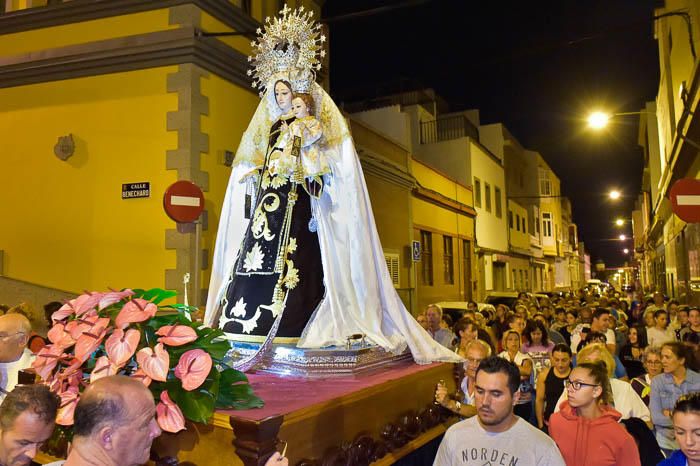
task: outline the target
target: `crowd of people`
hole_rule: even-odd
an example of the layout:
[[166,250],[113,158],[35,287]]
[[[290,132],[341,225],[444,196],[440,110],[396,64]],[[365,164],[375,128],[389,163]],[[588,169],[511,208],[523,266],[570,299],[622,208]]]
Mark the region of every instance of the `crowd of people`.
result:
[[[657,292],[647,299],[641,294],[624,295],[609,288],[557,294],[547,298],[520,293],[513,305],[499,304],[494,307],[470,302],[462,317],[453,323],[438,305],[429,305],[417,319],[436,340],[460,354],[466,361],[458,376],[457,391],[451,394],[442,382],[437,385],[435,401],[464,419],[448,430],[435,460],[435,466],[458,465],[478,460],[504,464],[522,464],[613,465],[700,464],[700,308],[680,305]],[[494,370],[502,375],[502,386],[497,389],[492,386]],[[503,407],[498,423],[491,422],[498,406]],[[556,445],[556,455],[549,447]],[[535,454],[537,461],[528,461]]]

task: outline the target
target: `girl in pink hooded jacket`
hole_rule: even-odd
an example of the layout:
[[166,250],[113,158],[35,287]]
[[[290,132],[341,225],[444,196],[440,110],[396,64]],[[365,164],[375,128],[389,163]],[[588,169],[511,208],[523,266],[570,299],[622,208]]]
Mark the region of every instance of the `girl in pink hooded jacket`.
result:
[[612,399],[612,392],[605,363],[600,362],[594,363],[582,363],[572,370],[565,383],[568,399],[561,403],[559,412],[553,414],[550,418],[550,434],[558,446],[568,466],[640,466],[640,459],[637,446],[633,438],[619,422],[621,414],[609,405]]

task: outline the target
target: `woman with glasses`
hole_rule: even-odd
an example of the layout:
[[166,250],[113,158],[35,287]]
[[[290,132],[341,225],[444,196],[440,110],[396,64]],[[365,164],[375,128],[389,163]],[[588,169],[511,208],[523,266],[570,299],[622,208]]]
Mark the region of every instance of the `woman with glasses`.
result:
[[491,348],[485,341],[479,339],[475,339],[466,344],[463,357],[467,360],[464,364],[465,376],[462,381],[460,388],[463,395],[460,397],[458,393],[453,397],[449,397],[447,389],[443,383],[438,383],[435,395],[435,401],[439,404],[462,417],[470,417],[476,414],[475,405],[475,399],[474,395],[476,371],[481,361],[492,355]]
[[[645,422],[651,428],[651,418],[648,406],[642,400],[629,383],[622,380],[613,378],[615,363],[611,354],[604,343],[594,343],[586,346],[577,355],[577,363],[592,362],[603,362],[607,368],[613,395],[614,406],[617,411],[621,413],[623,419],[638,418]],[[566,398],[568,393],[565,389],[555,408],[555,412],[558,411],[560,405]]]
[[686,367],[686,362],[689,358],[687,347],[683,344],[678,342],[671,342],[661,345],[661,359],[663,372],[651,381],[650,409],[658,443],[661,448],[667,456],[679,448],[673,431],[672,412],[676,402],[681,396],[700,391],[700,375]]
[[668,458],[660,463],[659,466],[700,466],[700,393],[694,393],[689,395],[683,396],[677,401],[673,409],[672,418],[674,429],[674,435],[680,449],[676,451]]
[[559,412],[553,414],[550,419],[550,434],[557,444],[568,466],[637,466],[641,464],[636,443],[626,429],[618,423],[622,415],[610,406],[612,402],[612,391],[606,365],[601,362],[583,362],[573,369],[565,382],[568,399],[562,404]]
[[649,346],[644,349],[642,357],[643,366],[646,372],[639,376],[632,379],[630,383],[635,392],[639,395],[648,407],[650,400],[651,382],[653,378],[662,372],[661,357],[661,351],[660,347],[653,346]]

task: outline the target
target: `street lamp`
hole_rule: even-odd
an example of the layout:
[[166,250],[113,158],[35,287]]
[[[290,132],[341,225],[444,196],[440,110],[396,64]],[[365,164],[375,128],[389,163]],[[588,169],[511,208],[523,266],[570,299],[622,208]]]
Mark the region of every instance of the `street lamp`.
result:
[[610,114],[600,111],[596,111],[591,113],[587,119],[588,125],[592,128],[597,130],[605,128],[608,124],[610,119]]
[[622,234],[620,236],[619,234],[619,238],[621,241],[625,241],[626,239],[626,235]]
[[621,193],[617,190],[613,190],[609,192],[609,198],[613,200],[616,200],[620,198],[621,197]]
[[616,218],[615,224],[618,226],[623,226],[624,224],[624,220],[620,218],[618,218],[617,220]]
[[629,254],[629,250],[628,248],[624,248],[623,251],[624,254]]

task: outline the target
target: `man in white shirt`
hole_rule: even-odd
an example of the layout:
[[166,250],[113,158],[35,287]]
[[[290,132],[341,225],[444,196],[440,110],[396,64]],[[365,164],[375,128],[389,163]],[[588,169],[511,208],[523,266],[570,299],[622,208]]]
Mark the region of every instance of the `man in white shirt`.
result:
[[655,326],[647,329],[648,346],[660,346],[667,342],[676,341],[675,334],[672,328],[668,328],[668,313],[663,309],[659,309],[654,312],[654,316]]
[[[616,341],[614,330],[610,328],[610,309],[599,307],[595,309],[592,315],[592,320],[589,327],[591,332],[596,332],[604,334],[606,337],[606,346],[611,353],[615,355]],[[571,349],[573,354],[577,354],[579,345],[582,339],[582,330],[587,327],[587,324],[580,324],[573,330],[571,338]]]
[[466,420],[456,423],[447,430],[438,450],[433,466],[450,466],[478,464],[507,464],[550,466],[565,466],[564,461],[556,445],[552,439],[513,413],[513,408],[517,401],[520,382],[520,374],[518,368],[512,363],[500,357],[489,357],[481,362],[476,372],[475,395],[477,415]]
[[33,355],[26,347],[31,330],[31,325],[28,319],[24,316],[20,314],[7,314],[0,317],[0,401],[17,385],[19,371],[30,367],[34,359]]

